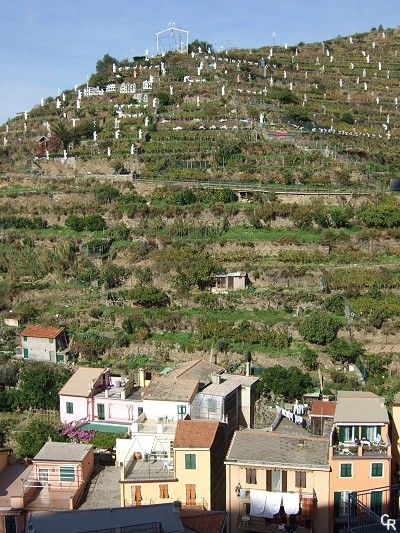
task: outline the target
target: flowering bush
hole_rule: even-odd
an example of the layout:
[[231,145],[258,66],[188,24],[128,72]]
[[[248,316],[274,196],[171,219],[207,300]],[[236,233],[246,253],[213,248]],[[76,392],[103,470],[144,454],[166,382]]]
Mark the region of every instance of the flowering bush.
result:
[[87,443],[96,435],[97,431],[93,429],[83,429],[83,426],[87,423],[86,420],[79,420],[70,423],[64,424],[61,430],[61,434],[72,440],[72,442],[83,443]]

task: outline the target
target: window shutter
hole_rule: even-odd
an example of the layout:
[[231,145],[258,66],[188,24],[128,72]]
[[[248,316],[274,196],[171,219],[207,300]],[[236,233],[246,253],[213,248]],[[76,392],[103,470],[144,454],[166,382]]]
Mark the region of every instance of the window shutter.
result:
[[295,487],[301,488],[301,472],[297,471],[295,473]]
[[339,440],[340,442],[344,442],[346,440],[345,433],[345,427],[343,426],[339,426]]
[[266,470],[266,491],[271,491],[272,489],[272,471],[270,470]]
[[335,492],[334,495],[334,516],[336,517],[340,516],[339,515],[341,500],[341,492]]
[[257,470],[254,468],[252,469],[251,470],[251,482],[252,484],[256,484],[257,483],[256,474]]
[[282,492],[287,492],[287,471],[283,470],[281,473],[281,480]]
[[247,468],[246,469],[246,484],[251,484],[251,469]]
[[367,428],[366,426],[362,426],[361,429],[361,438],[365,438],[366,440],[367,436]]

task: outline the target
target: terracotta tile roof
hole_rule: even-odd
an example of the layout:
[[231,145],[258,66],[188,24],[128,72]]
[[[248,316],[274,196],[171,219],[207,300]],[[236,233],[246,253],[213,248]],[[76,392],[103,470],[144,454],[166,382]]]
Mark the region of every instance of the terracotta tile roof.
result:
[[219,426],[219,422],[208,420],[180,420],[177,424],[173,448],[211,448],[213,443]]
[[43,326],[29,325],[22,332],[21,330],[20,336],[40,338],[48,338],[48,339],[57,337],[64,332],[64,328]]
[[310,415],[313,416],[319,416],[334,417],[336,406],[336,402],[330,401],[313,400],[312,407]]
[[185,527],[197,533],[220,533],[224,530],[227,512],[222,511],[210,511],[198,510],[182,509],[180,515],[182,523]]

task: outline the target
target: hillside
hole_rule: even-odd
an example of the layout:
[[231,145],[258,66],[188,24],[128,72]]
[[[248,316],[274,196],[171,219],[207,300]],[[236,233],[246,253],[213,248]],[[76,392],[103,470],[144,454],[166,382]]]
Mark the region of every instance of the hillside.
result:
[[[243,365],[249,351],[260,366],[304,364],[304,346],[314,349],[325,377],[333,388],[357,386],[356,379],[337,375],[327,339],[309,339],[300,325],[313,310],[334,320],[340,338],[362,343],[362,363],[371,371],[370,387],[379,387],[398,370],[398,290],[400,286],[399,205],[396,195],[387,194],[390,180],[398,175],[399,120],[397,110],[397,91],[400,84],[399,29],[389,29],[320,43],[252,50],[234,50],[214,55],[203,48],[187,55],[172,53],[165,56],[118,63],[105,55],[87,84],[64,92],[3,125],[4,141],[0,151],[0,306],[4,315],[13,314],[28,322],[67,326],[80,359],[92,364],[161,366],[166,362],[211,356],[223,365]],[[209,290],[218,272],[247,271],[251,284],[246,290],[214,295]],[[2,327],[4,355],[14,343],[14,333]],[[397,384],[394,377],[387,382],[395,391]],[[373,367],[367,354],[376,354]]]

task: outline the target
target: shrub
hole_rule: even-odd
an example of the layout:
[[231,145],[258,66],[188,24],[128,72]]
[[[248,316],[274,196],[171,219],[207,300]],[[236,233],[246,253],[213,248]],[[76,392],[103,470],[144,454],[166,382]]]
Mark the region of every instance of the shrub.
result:
[[330,314],[322,311],[312,311],[309,315],[302,318],[299,323],[298,328],[299,332],[303,337],[307,341],[319,344],[326,344],[334,340],[341,326],[340,322],[337,318]]

